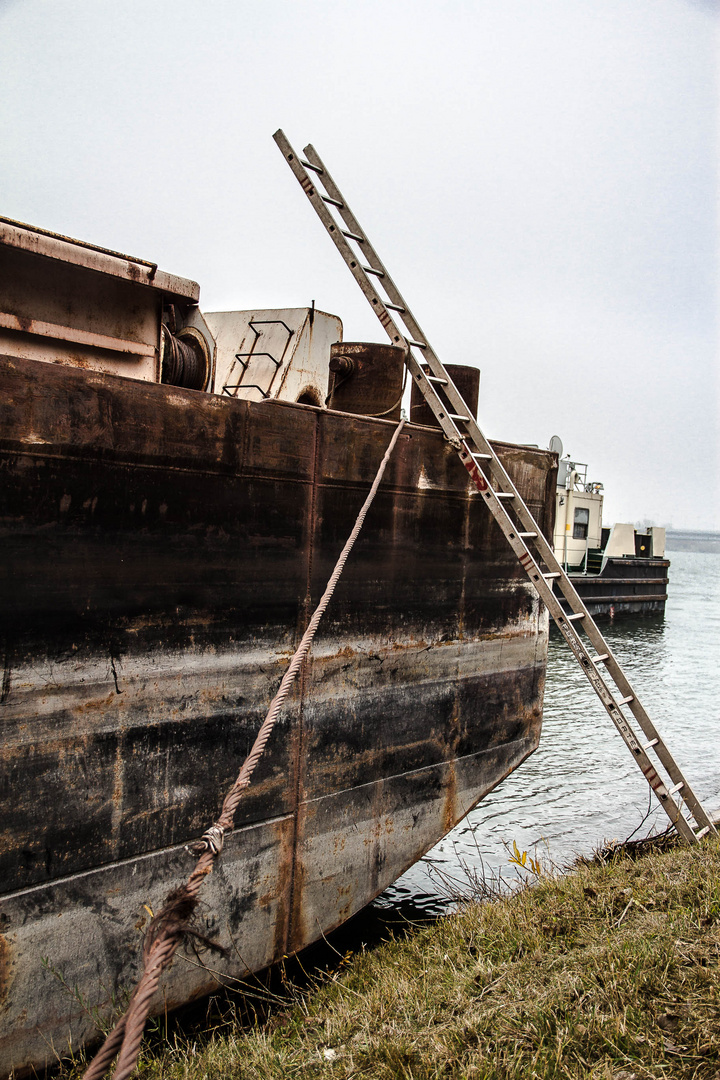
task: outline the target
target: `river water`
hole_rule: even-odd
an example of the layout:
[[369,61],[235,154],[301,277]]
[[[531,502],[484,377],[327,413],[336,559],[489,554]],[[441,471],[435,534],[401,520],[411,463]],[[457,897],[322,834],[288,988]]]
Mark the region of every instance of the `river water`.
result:
[[[382,907],[410,905],[432,914],[448,904],[448,877],[460,882],[460,892],[474,873],[498,874],[512,880],[514,870],[507,853],[514,840],[518,848],[562,866],[600,846],[603,841],[664,830],[668,820],[654,797],[650,805],[648,785],[555,627],[551,628],[542,738],[539,749],[441,842],[376,901]],[[689,551],[668,552],[671,564],[665,617],[599,619],[599,625],[684,775],[709,812],[720,813],[720,554]]]

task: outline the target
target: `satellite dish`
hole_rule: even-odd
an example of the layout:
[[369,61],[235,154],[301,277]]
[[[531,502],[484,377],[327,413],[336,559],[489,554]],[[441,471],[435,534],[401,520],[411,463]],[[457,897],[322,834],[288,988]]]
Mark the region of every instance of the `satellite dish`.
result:
[[551,439],[549,445],[549,450],[552,452],[557,454],[559,458],[562,457],[563,451],[563,445],[561,440],[559,436],[555,435]]

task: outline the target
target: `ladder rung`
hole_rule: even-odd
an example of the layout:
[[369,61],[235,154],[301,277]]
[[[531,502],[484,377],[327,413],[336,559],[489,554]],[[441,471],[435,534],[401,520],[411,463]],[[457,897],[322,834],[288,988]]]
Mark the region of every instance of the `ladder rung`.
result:
[[571,615],[567,616],[567,621],[573,621],[585,618],[585,612],[578,612],[580,613],[575,613]]
[[322,175],[324,171],[321,167],[313,164],[307,161],[301,159],[300,164],[304,167]]
[[544,579],[553,579],[558,578],[561,576],[559,572],[550,572],[550,573],[543,574]]
[[495,494],[496,498],[501,499],[515,499],[515,494],[511,492],[496,491]]
[[[478,452],[471,452],[472,457],[477,460],[492,460],[492,455]],[[529,534],[532,535],[538,535],[536,534]]]
[[634,696],[629,696],[619,700],[617,703],[620,706],[625,705],[630,703],[634,700]]
[[703,838],[710,830],[710,826],[705,826],[699,830],[695,835],[698,840]]
[[683,781],[677,783],[668,791],[668,795],[672,795],[676,793],[685,786]]
[[369,266],[362,266],[362,269],[367,273],[372,274],[376,276],[381,278],[385,276],[383,271]]
[[416,341],[411,339],[407,339],[408,343],[411,347],[416,347],[421,349],[425,349],[427,347],[426,343]]
[[461,422],[465,423],[469,421],[469,417],[457,414],[448,413],[448,418],[452,420],[457,422]]
[[344,204],[340,201],[330,196],[326,195],[321,195],[322,200],[329,204],[339,208],[343,208]]
[[[521,532],[517,534],[519,538],[523,539],[532,538],[537,538],[537,532]],[[488,454],[487,457],[491,457]]]
[[405,313],[407,309],[399,305],[394,304],[390,302],[386,301],[385,303],[385,307],[391,310],[396,311],[400,313]]
[[447,385],[449,381],[443,378],[431,375],[426,375],[427,381],[441,385]]
[[601,662],[603,662],[609,658],[609,654],[601,654],[593,658],[592,657],[592,662],[597,665]]
[[342,234],[346,237],[350,239],[359,243],[363,243],[365,238],[348,231],[341,230]]
[[644,751],[646,751],[659,743],[659,738],[654,738],[642,747]]

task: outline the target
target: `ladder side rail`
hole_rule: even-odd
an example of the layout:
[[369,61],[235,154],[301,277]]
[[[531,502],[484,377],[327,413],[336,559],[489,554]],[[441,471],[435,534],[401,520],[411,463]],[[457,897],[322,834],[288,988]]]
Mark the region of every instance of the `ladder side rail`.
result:
[[[598,656],[607,655],[607,659],[601,661],[604,670],[610,677],[625,701],[624,707],[630,711],[641,730],[652,746],[653,752],[660,762],[674,785],[681,785],[683,798],[699,825],[707,826],[714,832],[714,827],[703,806],[695,794],[676,760],[670,752],[612,651],[591,616],[587,614],[582,620],[582,627]],[[579,604],[585,608],[571,583],[565,594],[565,598],[571,600],[567,593],[575,593]]]
[[[368,264],[383,274],[382,283],[390,301],[404,310],[396,313],[404,324],[413,341],[418,342],[422,348],[423,360],[427,362],[432,374],[446,381],[443,391],[457,414],[467,411],[467,405],[432,347],[409,306],[396,285],[385,265],[349,206],[345,197],[332,177],[327,167],[313,146],[309,144],[303,150],[309,163],[317,169],[319,178],[330,197],[340,204],[337,209],[349,230],[362,238],[362,249],[367,258]],[[371,302],[382,324],[388,330],[373,298]],[[354,263],[349,267],[354,271]]]
[[[694,839],[694,831],[682,815],[681,808],[670,795],[667,786],[658,773],[626,720],[606,683],[572,624],[568,621],[551,584],[546,580],[540,567],[525,543],[518,535],[519,531],[487,476],[474,460],[459,431],[447,417],[445,409],[414,356],[410,354],[407,362],[413,375],[422,377],[417,381],[427,383],[428,391],[426,399],[435,412],[446,435],[457,450],[475,486],[481,494],[506,537],[535,590],[546,605],[615,726],[633,754],[646,779],[654,791],[672,823],[685,839]],[[670,775],[673,783],[682,782],[681,799],[694,814],[694,807],[700,808],[695,820],[699,825],[710,824],[694,796],[668,753],[669,760],[673,763],[675,776]],[[514,491],[513,509],[517,511],[519,503],[524,510],[525,521],[538,529],[537,525],[506,473],[506,487]],[[578,608],[584,615],[583,622],[591,618],[575,590],[571,587]],[[492,455],[492,461],[499,461],[493,450],[483,437],[483,442]]]
[[361,239],[362,251],[373,254],[375,258],[379,269],[386,270],[380,258],[367,237],[364,230],[350,208],[345,197],[334,180],[325,164],[311,143],[302,149],[307,161],[317,169],[317,174],[327,193],[342,206],[337,207],[339,213],[349,230]]
[[601,661],[603,667],[614,683],[624,700],[624,707],[630,711],[642,732],[652,746],[653,752],[665,769],[673,784],[682,786],[683,798],[699,824],[713,826],[704,808],[692,789],[676,760],[670,752],[624,672],[622,667],[607,644],[603,647],[601,643],[605,641],[590,615],[582,619],[582,628],[599,656],[607,654],[607,659]]
[[[627,703],[627,707],[632,713],[639,726],[649,741],[654,743],[652,750],[665,769],[674,784],[681,786],[683,800],[688,806],[699,825],[707,826],[712,832],[716,831],[712,821],[690,785],[680,767],[668,748],[627,679],[622,668],[612,655],[608,660],[603,662],[618,687],[626,697],[631,696],[632,700]],[[622,685],[627,686],[627,694]]]
[[304,150],[307,160],[319,170],[318,175],[329,196],[341,204],[336,208],[350,231],[363,238],[359,248],[367,259],[368,265],[382,274],[381,281],[390,301],[404,310],[396,312],[404,323],[412,339],[426,344],[427,340],[408,305],[373,245],[350,208],[344,196],[333,179],[328,169],[312,145],[307,145]]
[[[682,784],[684,798],[699,824],[713,826],[706,812],[694,793],[675,759],[669,751],[609,644],[590,615],[568,576],[557,559],[551,546],[541,532],[528,508],[519,495],[513,501],[513,508],[525,528],[538,533],[531,542],[536,548],[549,571],[558,575],[554,580],[575,614],[583,611],[582,628],[598,655],[606,655],[607,659],[602,662],[606,671],[623,697],[628,698],[627,707],[648,740],[657,740],[653,750],[674,784]],[[504,480],[510,488],[515,488],[499,461],[498,466],[504,474]]]
[[[407,351],[407,362],[416,380],[420,382],[423,394],[452,445],[458,444],[458,431],[446,415],[447,409],[437,396],[420,365],[410,351],[410,343],[397,326],[382,297],[357,261],[357,257],[337,226],[337,222],[316,190],[317,184],[308,174],[300,159],[282,131],[278,130],[273,137],[342,256],[392,341],[405,344]],[[432,374],[446,381],[443,391],[456,412],[468,411],[466,404],[443,365],[428,342],[408,306],[345,200],[324,163],[312,146],[308,145],[304,150],[308,160],[318,171],[318,175],[329,195],[342,205],[341,215],[350,230],[363,237],[363,242],[374,257],[378,269],[382,269],[384,285],[390,285],[390,299],[406,309],[401,318],[413,337],[423,345],[423,360],[427,361]],[[489,452],[502,469],[494,453],[490,448]]]
[[516,495],[511,506],[526,531],[535,531],[537,535],[528,545],[536,548],[548,571],[558,575],[554,580],[574,613],[583,613],[582,628],[599,656],[607,653],[607,660],[603,661],[605,669],[624,698],[629,698],[627,706],[648,740],[658,740],[653,750],[674,784],[682,784],[683,797],[699,824],[713,828],[711,821],[674,758],[669,751],[608,643],[590,615],[569,578],[557,559],[551,546],[540,530],[538,525],[491,446],[476,424],[467,424],[473,443],[492,456],[493,476],[501,481],[501,490],[511,491]]
[[[304,150],[307,160],[317,171],[318,176],[329,196],[342,205],[335,207],[350,231],[362,237],[363,249],[370,263],[383,274],[383,286],[391,301],[404,309],[399,315],[413,339],[422,344],[423,360],[427,362],[432,374],[446,381],[443,391],[457,414],[467,410],[467,405],[429,343],[408,305],[331,175],[327,167],[310,143]],[[408,350],[408,361],[412,355],[409,351],[410,345],[405,334],[400,332],[382,297],[357,262],[357,257],[343,235],[339,234],[335,220],[316,191],[317,184],[308,174],[283,132],[279,130],[273,137],[354,276],[393,343],[403,342]],[[420,383],[425,397],[452,443],[457,442],[457,432],[451,423],[444,424],[433,402],[436,395],[419,364],[414,363],[412,373]],[[448,411],[438,398],[437,404],[441,413]]]
[[[397,344],[405,344],[405,337],[395,323],[383,300],[361,267],[356,256],[318,191],[316,183],[310,177],[283,132],[279,129],[273,137],[283,154],[293,173],[304,191],[372,308],[377,311],[381,323],[393,342]],[[382,304],[382,315],[378,309]]]
[[[425,399],[435,414],[447,438],[454,446],[478,486],[478,481],[470,467],[471,462],[475,464],[467,443],[478,445],[489,457],[486,467],[500,487],[500,491],[513,493],[513,508],[525,529],[538,533],[535,542],[541,559],[550,571],[560,575],[561,588],[574,613],[582,613],[584,629],[599,656],[607,652],[606,671],[610,663],[618,675],[616,686],[623,697],[633,699],[627,703],[649,740],[658,739],[654,751],[668,773],[673,784],[681,784],[683,800],[695,817],[699,825],[713,826],[677,764],[665,746],[612,652],[556,558],[552,549],[490,444],[474,422],[465,426],[476,431],[474,439],[469,433],[466,439],[447,415],[446,409],[416,358],[409,351],[408,366]],[[541,569],[537,566],[527,572],[531,582],[546,603],[561,631],[569,642],[568,632],[559,620],[564,614],[551,588],[547,585]],[[598,691],[597,680],[604,682],[588,652],[584,649],[584,660],[579,661],[594,688]],[[459,407],[467,407],[449,378],[442,391],[450,398],[454,389]],[[429,366],[447,375],[439,360],[429,348],[430,357],[437,362]],[[608,708],[608,701],[603,694],[598,695],[615,723],[615,711]],[[522,546],[514,550],[522,562],[522,553],[527,554],[529,546]],[[665,785],[658,796],[663,804],[668,795]],[[492,487],[488,478],[476,467],[486,486]],[[571,626],[572,639],[577,645],[581,640]],[[655,772],[643,750],[643,761]],[[491,509],[501,501],[495,499],[489,504]],[[673,824],[677,825],[676,816],[669,812]],[[547,596],[552,596],[556,604],[548,603]],[[578,649],[570,645],[578,660]],[[649,770],[641,767],[647,779]],[[633,751],[640,746],[636,738]],[[507,516],[506,508],[502,506],[503,513]],[[608,689],[609,700],[614,701]],[[592,671],[597,679],[590,677]]]
[[672,823],[683,837],[691,841],[695,839],[694,831],[682,814],[681,807],[684,800],[684,788],[680,790],[681,804],[676,803],[623,714],[575,629],[568,621],[552,588],[544,578],[540,568],[517,534],[517,528],[509,516],[505,507],[477,465],[466,463],[466,468],[508,541],[530,581],[549,611],[616,728],[633,755],[638,765]]
[[[590,615],[572,583],[556,557],[552,546],[542,532],[539,526],[492,447],[475,422],[471,420],[466,426],[469,438],[481,452],[490,455],[493,478],[500,484],[500,490],[514,493],[513,507],[524,530],[537,533],[528,545],[535,548],[548,571],[556,575],[554,579],[564,597],[568,602],[573,613],[583,613],[583,628],[598,654],[608,653],[608,660],[604,663],[623,696],[637,698],[634,690],[604,637]],[[646,733],[652,739],[658,735],[645,713],[641,719],[651,726]],[[420,384],[421,392],[426,393],[426,388]],[[430,385],[430,393],[434,392]]]
[[[410,343],[397,326],[390,312],[386,309],[384,300],[359,264],[356,256],[317,190],[317,184],[308,174],[301,160],[282,131],[278,130],[273,137],[295,176],[312,205],[392,342],[404,344],[407,351],[406,360],[415,378],[425,385],[424,394],[450,442],[455,446],[458,442],[458,433],[452,422],[445,416],[447,409],[435,394],[421,367],[410,351]],[[397,299],[405,308],[410,324],[409,328],[426,346],[431,372],[448,381],[444,389],[453,407],[467,409],[466,404],[439,359],[429,345],[396,287],[392,286]],[[346,222],[357,234],[362,234],[364,241],[376,256],[378,267],[382,265],[364,232],[345,202],[341,192],[331,179],[329,172],[317,153],[310,146],[305,149],[309,161],[319,170],[318,174],[329,194],[342,204],[347,215]],[[389,282],[393,281],[383,268]]]

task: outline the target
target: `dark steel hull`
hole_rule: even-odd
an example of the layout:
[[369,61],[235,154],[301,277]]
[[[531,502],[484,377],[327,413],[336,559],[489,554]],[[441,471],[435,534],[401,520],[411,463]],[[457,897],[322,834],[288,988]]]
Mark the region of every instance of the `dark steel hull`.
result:
[[592,616],[599,615],[651,615],[664,614],[667,594],[669,560],[658,558],[623,557],[609,558],[601,574],[570,574],[570,580]]
[[[95,1035],[97,1016],[110,1014],[135,977],[147,908],[154,910],[194,864],[183,847],[214,819],[355,519],[395,425],[391,423],[280,402],[249,403],[31,361],[0,359],[0,440],[4,674],[0,708],[3,772],[1,833],[0,1075],[41,1063]],[[442,434],[411,425],[401,440],[304,670],[237,816],[237,826],[205,891],[201,929],[228,948],[227,960],[187,953],[175,959],[155,1008],[171,1008],[211,990],[224,973],[240,977],[306,945],[359,910],[424,853],[537,746],[540,734],[548,617]],[[500,444],[502,461],[547,535],[551,535],[556,472],[548,452]]]

